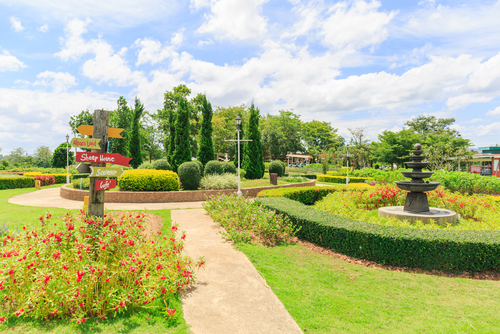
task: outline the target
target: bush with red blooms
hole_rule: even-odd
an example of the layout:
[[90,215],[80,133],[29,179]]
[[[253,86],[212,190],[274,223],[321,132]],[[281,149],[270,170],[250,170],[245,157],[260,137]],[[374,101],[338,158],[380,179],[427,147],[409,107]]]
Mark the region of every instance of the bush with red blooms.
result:
[[55,184],[55,179],[54,175],[37,175],[33,177],[35,177],[35,180],[37,180],[41,181],[41,186],[46,186]]
[[[40,217],[41,227],[32,229],[24,228],[18,235],[8,235],[0,240],[0,321],[4,321],[11,316],[21,316],[39,319],[52,319],[68,317],[79,323],[85,322],[87,317],[98,317],[102,319],[131,308],[151,307],[160,307],[158,303],[151,304],[155,299],[164,301],[163,305],[169,305],[169,299],[176,293],[191,285],[195,281],[193,271],[204,264],[202,260],[195,264],[191,258],[182,255],[184,234],[178,238],[176,225],[166,233],[148,234],[145,228],[144,214],[134,215],[126,213],[113,217],[105,216],[103,220],[85,218],[85,212],[81,210],[82,217],[65,216],[62,222],[52,223],[50,213]],[[173,318],[176,311],[164,306],[162,308],[167,317]]]

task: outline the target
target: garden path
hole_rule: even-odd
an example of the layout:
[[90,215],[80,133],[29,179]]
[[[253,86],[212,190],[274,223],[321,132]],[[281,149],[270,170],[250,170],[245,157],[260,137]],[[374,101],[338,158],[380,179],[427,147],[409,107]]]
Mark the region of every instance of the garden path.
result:
[[299,327],[262,277],[244,254],[233,247],[231,243],[224,241],[219,233],[222,229],[219,224],[214,222],[204,209],[171,211],[172,223],[179,224],[179,230],[186,231],[185,253],[195,259],[203,255],[206,265],[197,274],[197,282],[195,286],[182,295],[183,309],[185,319],[193,333],[216,333],[220,334],[229,333],[303,333]]

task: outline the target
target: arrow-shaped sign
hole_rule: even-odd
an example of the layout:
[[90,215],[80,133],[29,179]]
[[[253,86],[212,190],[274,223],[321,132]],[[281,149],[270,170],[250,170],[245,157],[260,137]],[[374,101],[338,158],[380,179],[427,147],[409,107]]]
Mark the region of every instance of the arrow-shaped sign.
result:
[[90,164],[80,164],[75,168],[77,169],[79,173],[89,173],[91,172],[90,168]]
[[103,190],[112,189],[116,187],[117,181],[113,179],[114,180],[96,180],[95,183],[95,190]]
[[[87,125],[80,125],[77,129],[78,132],[83,135],[93,135],[93,126]],[[113,138],[124,138],[119,134],[125,129],[117,128],[108,128],[108,137]]]
[[71,144],[74,147],[92,149],[100,149],[99,142],[100,144],[101,139],[78,138],[77,138],[76,137],[72,139]]
[[132,158],[123,157],[122,155],[115,153],[98,153],[94,152],[90,153],[86,152],[76,152],[76,161],[79,162],[105,163],[110,163],[128,167],[130,167],[129,162]]
[[90,166],[91,173],[88,177],[120,177],[124,172],[122,168],[110,167],[94,167]]

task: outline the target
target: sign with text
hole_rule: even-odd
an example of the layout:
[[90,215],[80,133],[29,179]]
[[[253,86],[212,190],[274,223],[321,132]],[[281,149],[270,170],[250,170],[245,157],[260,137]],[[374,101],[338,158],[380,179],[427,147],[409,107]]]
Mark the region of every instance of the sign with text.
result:
[[90,170],[91,168],[91,173],[88,177],[120,177],[124,172],[122,168],[110,167],[92,167],[91,165]]
[[[78,132],[83,135],[88,135],[92,136],[93,134],[93,126],[87,125],[82,125],[77,128]],[[108,128],[108,137],[111,138],[124,138],[119,134],[125,129],[117,128]]]
[[92,153],[86,152],[76,152],[76,161],[79,162],[103,163],[108,163],[115,164],[123,166],[130,167],[129,163],[132,158],[123,157],[122,155],[115,153],[100,153],[90,152]]
[[100,148],[99,144],[101,140],[101,139],[80,138],[79,138],[73,138],[70,144],[74,147],[92,149],[98,149]]
[[95,190],[103,190],[112,189],[116,187],[117,183],[117,181],[115,180],[96,180],[95,183]]

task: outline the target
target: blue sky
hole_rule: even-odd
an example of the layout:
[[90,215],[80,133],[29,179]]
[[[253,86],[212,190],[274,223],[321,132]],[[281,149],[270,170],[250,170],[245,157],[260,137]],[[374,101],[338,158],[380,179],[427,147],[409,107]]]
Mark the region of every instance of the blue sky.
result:
[[263,113],[276,113],[281,109],[293,109],[305,121],[316,119],[331,122],[343,137],[349,138],[348,127],[366,127],[367,138],[374,141],[383,130],[399,131],[406,121],[420,114],[456,118],[455,127],[477,147],[500,143],[500,1],[394,1],[208,0],[174,1],[148,0],[138,1],[0,0],[0,147],[3,155],[20,146],[30,153],[38,146],[45,145],[54,149],[70,130],[69,117],[85,109],[115,109],[117,97],[124,95],[131,104],[136,94],[151,113],[161,108],[164,92],[181,83],[187,84],[194,93],[205,93],[213,105],[226,107],[254,101]]

